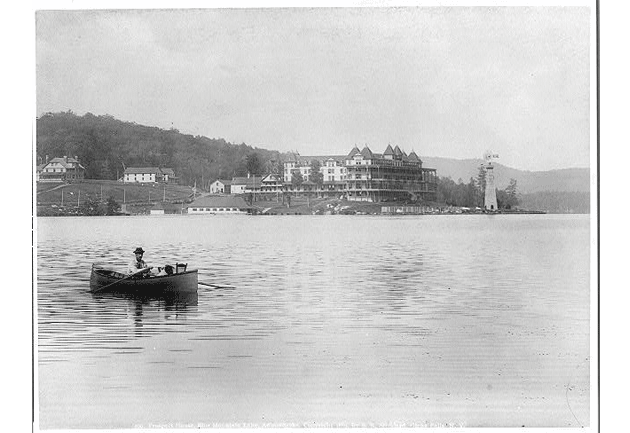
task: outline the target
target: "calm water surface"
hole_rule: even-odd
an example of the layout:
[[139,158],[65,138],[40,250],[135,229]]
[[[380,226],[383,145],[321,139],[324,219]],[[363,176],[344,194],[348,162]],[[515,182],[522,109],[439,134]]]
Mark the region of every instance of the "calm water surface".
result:
[[[588,426],[590,421],[589,384],[589,216],[550,215],[381,217],[369,216],[269,216],[172,216],[46,218],[37,219],[37,350],[39,421],[41,428],[129,428],[241,426],[430,426],[434,425],[489,426]],[[199,281],[229,287],[217,289],[199,286],[198,296],[177,299],[129,297],[88,293],[91,263],[102,262],[124,270],[136,246],[144,246],[146,262],[155,266],[182,261],[199,270]]]

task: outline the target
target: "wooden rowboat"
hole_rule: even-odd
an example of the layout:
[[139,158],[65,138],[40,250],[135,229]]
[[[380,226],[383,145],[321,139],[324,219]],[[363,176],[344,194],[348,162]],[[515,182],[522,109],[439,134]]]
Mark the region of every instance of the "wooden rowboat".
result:
[[131,292],[141,294],[170,293],[196,293],[198,288],[198,270],[186,270],[186,265],[176,266],[176,272],[170,275],[145,277],[141,276],[137,276],[131,277],[125,274],[93,265],[90,280],[90,292],[108,291],[123,292]]

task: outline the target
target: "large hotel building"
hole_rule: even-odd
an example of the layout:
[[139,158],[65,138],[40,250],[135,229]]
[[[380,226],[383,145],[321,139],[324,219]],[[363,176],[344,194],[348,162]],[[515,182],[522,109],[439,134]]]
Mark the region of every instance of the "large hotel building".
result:
[[[373,153],[367,145],[361,150],[355,146],[347,156],[305,156],[295,155],[284,163],[284,173],[283,178],[285,191],[314,191],[329,195],[345,195],[348,200],[377,202],[393,200],[420,199],[427,201],[436,201],[437,185],[437,174],[435,169],[423,168],[421,159],[413,151],[408,155],[397,146],[393,148],[389,144],[382,155]],[[323,175],[323,188],[317,188],[311,180],[311,165],[314,160],[318,160],[321,166],[320,171]],[[292,180],[294,171],[299,169],[304,181],[299,187],[293,185]]]

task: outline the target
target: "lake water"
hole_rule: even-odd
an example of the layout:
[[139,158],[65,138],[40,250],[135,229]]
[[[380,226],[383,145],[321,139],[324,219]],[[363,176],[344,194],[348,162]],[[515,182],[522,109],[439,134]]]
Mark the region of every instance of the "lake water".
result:
[[[40,428],[173,428],[277,426],[451,426],[480,427],[588,426],[590,422],[590,291],[589,216],[581,215],[429,216],[401,217],[367,216],[278,216],[274,217],[177,215],[173,216],[38,218],[37,223],[37,393]],[[91,263],[102,262],[124,270],[136,246],[143,246],[147,263],[156,266],[181,260],[199,271],[199,280],[228,288],[199,287],[198,296],[180,299],[144,299],[88,292]]]

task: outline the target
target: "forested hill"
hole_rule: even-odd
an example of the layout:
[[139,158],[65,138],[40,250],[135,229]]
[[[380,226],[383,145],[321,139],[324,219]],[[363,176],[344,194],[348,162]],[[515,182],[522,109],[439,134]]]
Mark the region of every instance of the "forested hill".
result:
[[97,179],[116,179],[122,176],[125,167],[165,167],[172,168],[180,179],[180,183],[190,185],[196,182],[200,186],[218,178],[226,178],[230,179],[234,176],[245,176],[248,171],[258,174],[272,170],[282,156],[279,152],[256,148],[243,144],[232,144],[224,140],[183,134],[175,129],[167,130],[121,121],[107,115],[98,116],[88,113],[80,117],[71,112],[47,113],[37,119],[37,133],[36,161],[38,165],[46,161],[46,157],[77,156],[86,170],[86,177]]

